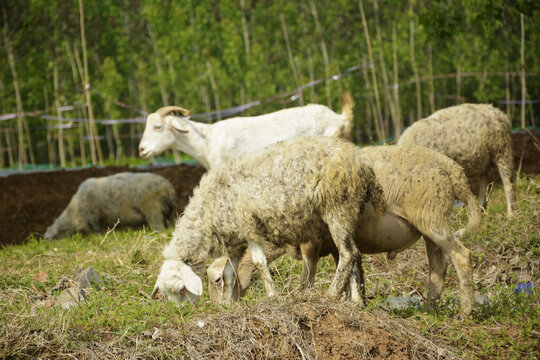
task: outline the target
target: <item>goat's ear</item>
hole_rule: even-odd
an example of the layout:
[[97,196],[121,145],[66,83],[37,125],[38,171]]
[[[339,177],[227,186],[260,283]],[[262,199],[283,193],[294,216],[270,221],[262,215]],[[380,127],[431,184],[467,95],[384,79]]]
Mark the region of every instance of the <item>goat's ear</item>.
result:
[[175,118],[169,118],[171,117],[167,118],[172,120],[170,120],[170,125],[172,129],[178,132],[186,133],[190,131],[189,130],[185,124]]
[[180,269],[180,275],[185,285],[187,290],[196,295],[201,296],[203,292],[203,286],[201,278],[195,274],[195,272],[189,266],[184,264]]

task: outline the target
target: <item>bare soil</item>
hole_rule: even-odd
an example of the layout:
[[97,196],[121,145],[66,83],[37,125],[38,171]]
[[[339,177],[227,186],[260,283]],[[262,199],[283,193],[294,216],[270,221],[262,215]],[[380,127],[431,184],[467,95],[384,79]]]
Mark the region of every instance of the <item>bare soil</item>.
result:
[[[12,175],[0,178],[0,244],[16,244],[24,242],[30,235],[42,236],[45,230],[64,209],[82,181],[90,177],[105,176],[124,171],[131,171],[135,172],[146,171],[127,167],[114,167],[98,168],[94,167],[80,170],[65,170]],[[179,165],[153,168],[148,170],[165,177],[172,183],[176,190],[178,211],[181,212],[187,203],[192,192],[205,171],[203,167],[184,164]],[[532,132],[524,131],[513,135],[513,149],[515,168],[522,174],[540,174],[540,131]],[[501,182],[497,172],[494,168],[491,174],[492,181]]]

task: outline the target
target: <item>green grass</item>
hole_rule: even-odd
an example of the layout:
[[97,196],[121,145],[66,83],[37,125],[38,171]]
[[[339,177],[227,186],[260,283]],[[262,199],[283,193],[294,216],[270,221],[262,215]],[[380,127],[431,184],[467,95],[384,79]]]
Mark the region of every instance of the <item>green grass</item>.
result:
[[[0,357],[29,358],[36,356],[59,356],[70,354],[92,357],[90,350],[99,352],[100,343],[119,348],[119,354],[130,355],[130,349],[143,357],[172,357],[174,353],[183,356],[185,348],[162,342],[157,345],[147,339],[157,329],[173,329],[182,332],[193,319],[212,316],[243,306],[252,306],[265,301],[262,284],[257,281],[241,301],[227,310],[210,304],[206,291],[198,304],[179,307],[168,301],[158,301],[149,298],[162,261],[161,249],[170,240],[172,229],[159,233],[143,229],[115,231],[87,236],[78,235],[52,242],[34,238],[23,245],[2,247],[0,254]],[[501,186],[495,186],[482,227],[475,233],[465,235],[463,241],[472,251],[476,291],[488,295],[489,306],[479,306],[477,312],[463,323],[455,319],[459,310],[457,282],[454,270],[449,268],[445,291],[438,307],[431,311],[421,308],[389,313],[393,318],[405,320],[429,339],[452,347],[459,357],[482,359],[536,359],[540,354],[540,321],[538,281],[540,269],[540,177],[521,178],[517,182],[518,212],[515,219],[507,220],[504,194]],[[418,242],[413,248],[399,254],[395,261],[387,261],[383,255],[366,256],[364,263],[368,299],[367,312],[378,312],[388,296],[424,296],[427,292],[427,262],[423,242]],[[49,291],[65,277],[73,274],[78,268],[94,267],[105,283],[95,287],[87,294],[89,301],[67,311],[53,305],[61,290]],[[302,264],[285,256],[273,263],[272,272],[280,293],[277,303],[284,308],[292,307],[306,296],[298,288]],[[334,272],[333,260],[325,257],[319,264],[316,286],[310,293],[310,301],[324,301],[326,291]],[[537,289],[531,294],[514,294],[515,287],[522,281],[532,281]],[[466,211],[456,207],[456,229],[466,223]]]

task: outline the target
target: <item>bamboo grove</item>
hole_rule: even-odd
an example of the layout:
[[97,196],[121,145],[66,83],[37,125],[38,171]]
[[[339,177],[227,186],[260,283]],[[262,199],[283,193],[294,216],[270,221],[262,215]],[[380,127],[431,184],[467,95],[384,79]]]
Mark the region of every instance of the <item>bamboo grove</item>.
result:
[[0,167],[21,168],[39,164],[64,167],[121,162],[137,156],[137,146],[144,124],[144,115],[164,105],[177,105],[191,109],[193,114],[214,113],[211,122],[227,116],[227,109],[248,104],[241,115],[254,115],[309,103],[321,103],[339,111],[339,94],[346,89],[355,97],[355,140],[362,143],[390,141],[411,123],[441,108],[464,102],[489,102],[506,111],[513,120],[514,129],[538,126],[540,75],[540,5],[535,0],[447,0],[443,1],[353,0],[305,0],[301,1],[267,0],[113,0],[93,1],[7,0],[0,3]]

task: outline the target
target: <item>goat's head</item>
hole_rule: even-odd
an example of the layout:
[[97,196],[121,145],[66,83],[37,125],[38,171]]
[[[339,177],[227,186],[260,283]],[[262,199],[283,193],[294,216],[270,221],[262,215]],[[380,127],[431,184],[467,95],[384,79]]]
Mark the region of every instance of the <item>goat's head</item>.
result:
[[159,109],[152,114],[148,115],[146,125],[139,147],[139,153],[141,157],[146,158],[153,156],[158,155],[166,150],[174,147],[175,140],[175,133],[186,133],[189,131],[184,121],[178,117],[170,115],[180,114],[185,117],[189,116],[190,111],[177,106],[167,106]]
[[163,264],[152,293],[152,297],[160,290],[169,300],[177,303],[194,302],[202,295],[203,287],[201,278],[196,274],[190,266],[181,261],[175,260],[166,260]]

